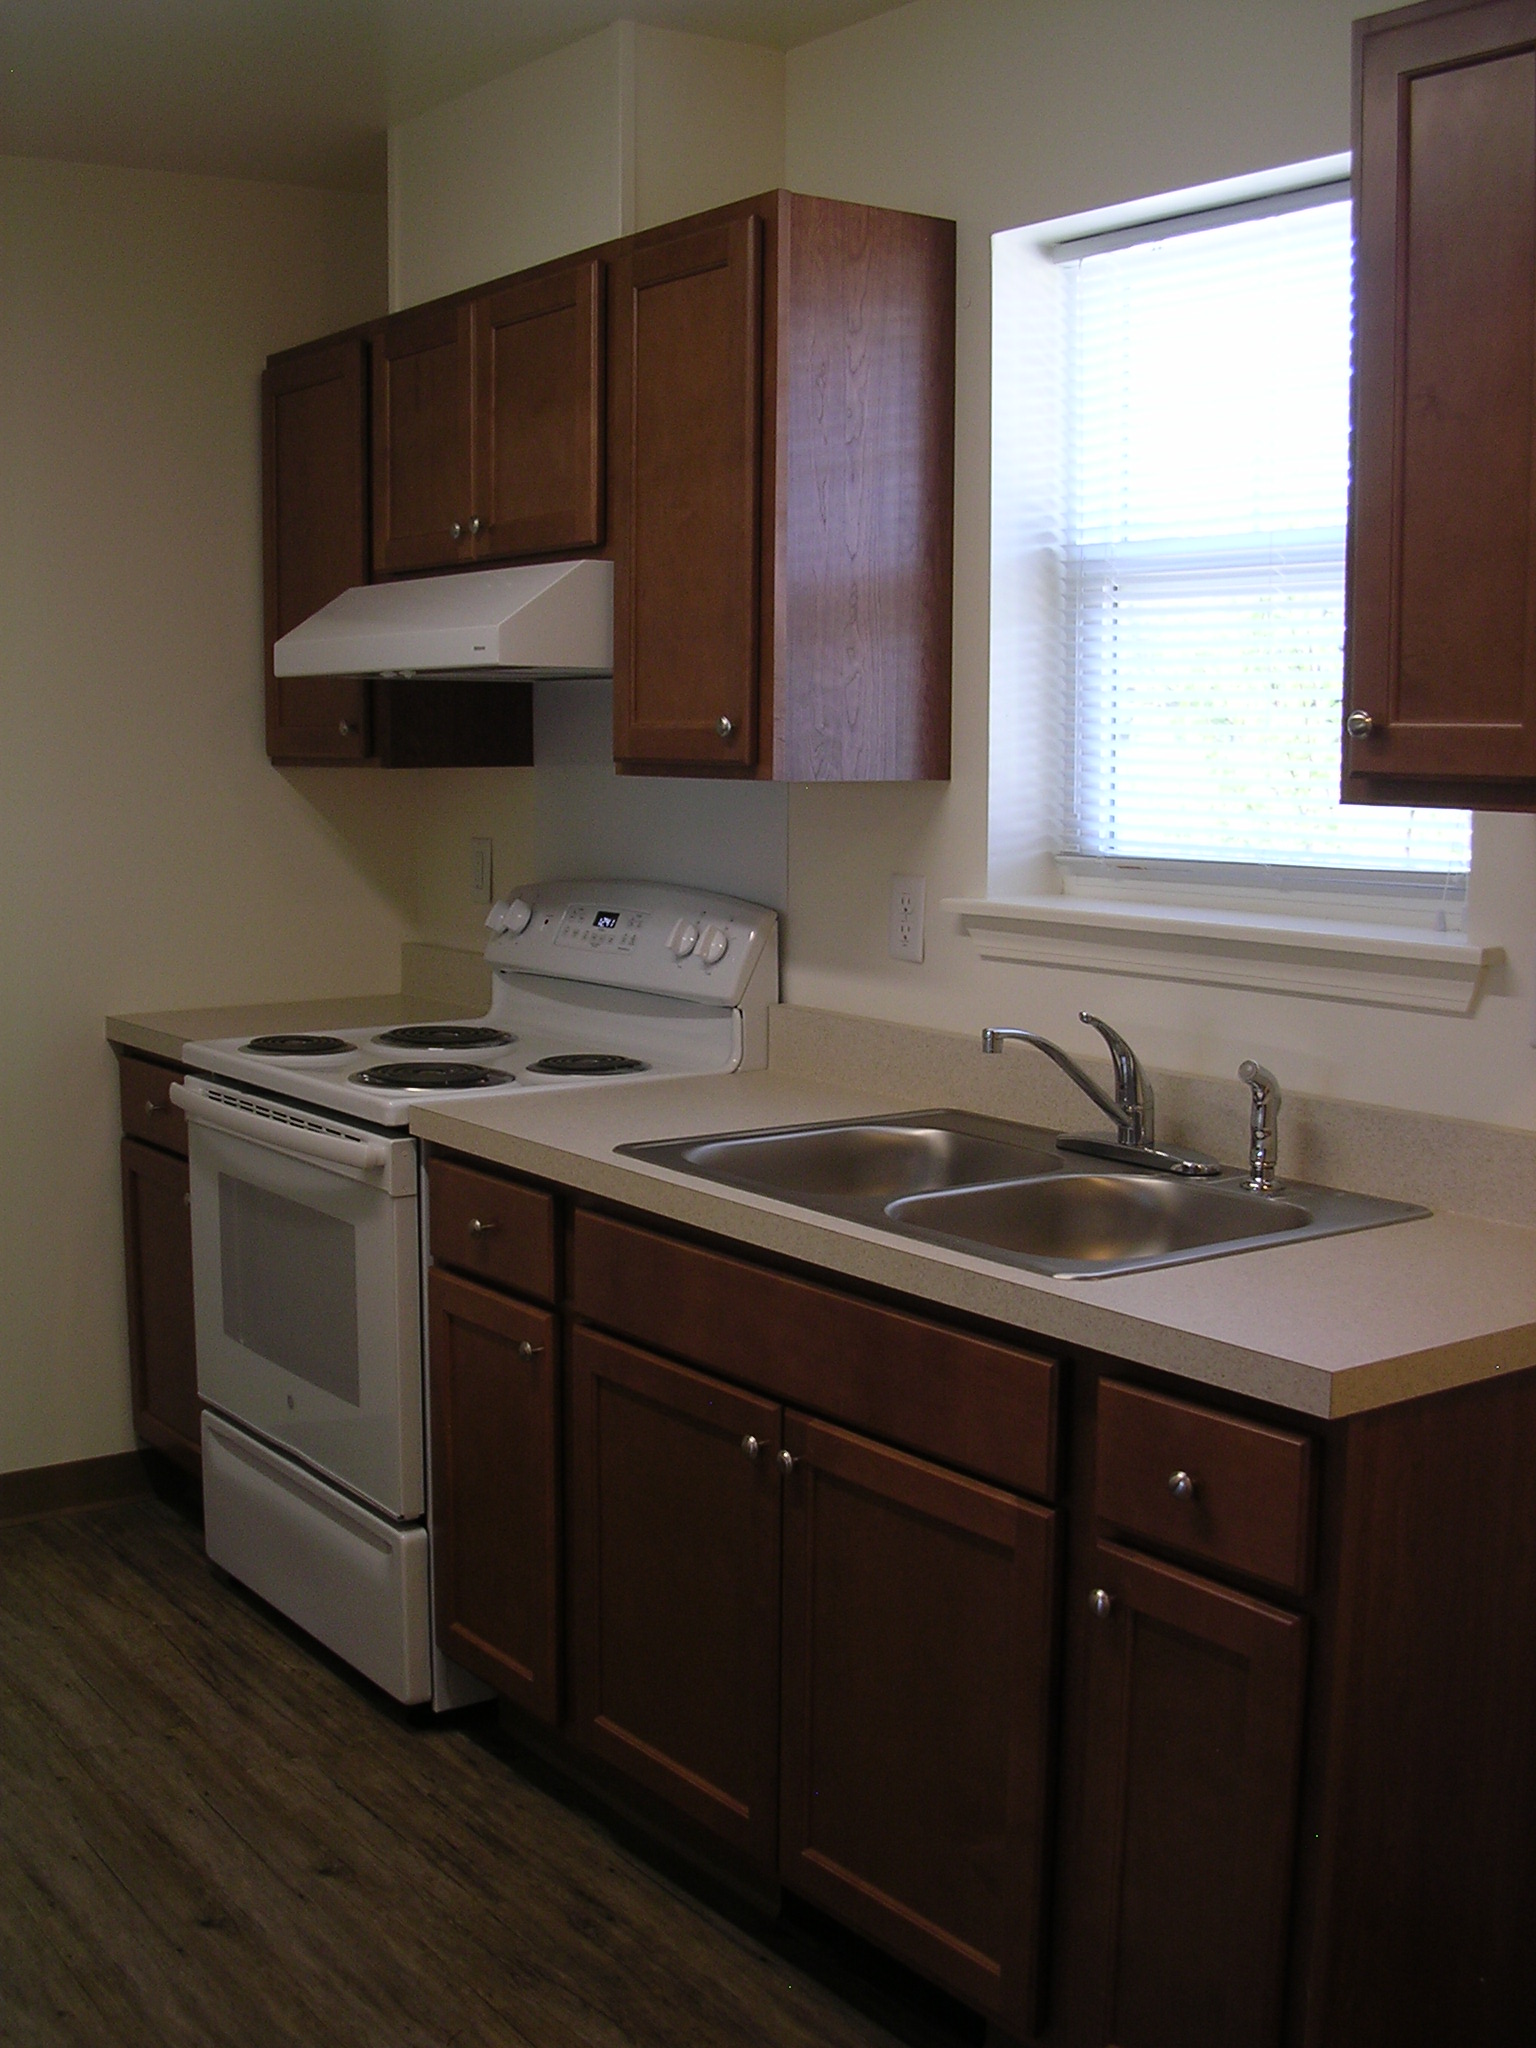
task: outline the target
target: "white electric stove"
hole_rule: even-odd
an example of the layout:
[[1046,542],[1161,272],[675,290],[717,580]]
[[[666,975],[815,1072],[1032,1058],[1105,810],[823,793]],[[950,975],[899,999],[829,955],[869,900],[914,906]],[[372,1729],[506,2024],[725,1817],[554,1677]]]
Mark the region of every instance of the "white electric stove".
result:
[[494,993],[485,1016],[435,1025],[386,1026],[196,1042],[184,1049],[189,1075],[172,1090],[189,1123],[199,1396],[203,1403],[205,1533],[209,1556],[402,1701],[448,1706],[484,1692],[436,1652],[430,1618],[430,1525],[425,1445],[421,1276],[424,1258],[417,1148],[405,1127],[417,1103],[478,1101],[560,1089],[623,1086],[765,1064],[768,1010],[778,995],[777,920],[772,910],[703,892],[628,881],[533,884],[495,905],[488,920]]

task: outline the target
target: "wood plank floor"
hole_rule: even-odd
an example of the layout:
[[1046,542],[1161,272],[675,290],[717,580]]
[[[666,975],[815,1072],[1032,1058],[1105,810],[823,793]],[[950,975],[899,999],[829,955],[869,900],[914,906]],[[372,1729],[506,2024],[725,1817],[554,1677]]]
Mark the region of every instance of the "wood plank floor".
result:
[[164,1502],[149,1501],[0,1528],[0,2042],[16,2048],[466,2048],[891,2048],[896,2038],[742,1930],[671,1887],[598,1826],[512,1767],[482,1725],[414,1726],[207,1570],[197,1529]]

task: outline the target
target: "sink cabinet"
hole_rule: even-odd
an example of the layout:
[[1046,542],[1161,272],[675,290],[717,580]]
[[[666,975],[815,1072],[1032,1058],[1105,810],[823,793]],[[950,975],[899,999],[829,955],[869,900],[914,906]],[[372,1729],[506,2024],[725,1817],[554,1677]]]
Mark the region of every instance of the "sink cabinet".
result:
[[[604,1207],[586,1196],[434,1155],[431,1360],[438,1641],[500,1690],[520,1727],[633,1814],[761,1899],[776,1886],[809,1902],[984,2014],[993,2048],[1501,2048],[1536,2036],[1536,1964],[1524,1935],[1536,1907],[1536,1773],[1528,1722],[1536,1685],[1536,1519],[1524,1511],[1536,1425],[1536,1373],[1513,1374],[1326,1423],[1081,1351],[1054,1358],[1022,1338]],[[539,1313],[540,1367],[507,1356]]]

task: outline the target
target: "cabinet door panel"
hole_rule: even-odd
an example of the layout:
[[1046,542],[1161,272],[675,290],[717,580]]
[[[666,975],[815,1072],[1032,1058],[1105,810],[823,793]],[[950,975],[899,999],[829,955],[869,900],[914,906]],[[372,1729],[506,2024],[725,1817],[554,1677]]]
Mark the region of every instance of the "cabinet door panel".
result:
[[1027,2026],[1031,2020],[1041,1907],[1053,1594],[1054,1513],[826,1425],[790,1413],[784,1439],[797,1462],[788,1478],[785,1513],[781,1867],[782,1880],[977,2006]]
[[540,1718],[555,1724],[559,1707],[559,1585],[557,1328],[554,1317],[434,1269],[429,1276],[435,1623],[442,1651]]
[[756,761],[761,364],[761,226],[755,214],[632,250],[617,268],[616,446],[622,451],[621,512],[625,535],[615,557],[615,755],[619,761],[749,767]]
[[475,512],[486,524],[475,545],[479,559],[598,546],[603,538],[603,429],[602,263],[594,259],[506,288],[473,302],[476,383],[476,451]]
[[373,340],[373,476],[374,566],[379,575],[445,566],[471,558],[471,338],[468,306],[449,306],[394,316]]
[[1356,408],[1348,701],[1375,721],[1369,737],[1346,741],[1346,787],[1381,777],[1513,780],[1536,776],[1536,8],[1526,0],[1500,0],[1426,20],[1381,23],[1359,35],[1357,186]]
[[130,1363],[136,1433],[192,1470],[200,1469],[200,1412],[197,1400],[189,1184],[187,1161],[125,1137],[121,1149]]
[[[593,1751],[770,1870],[776,1846],[779,1617],[780,1411],[776,1406],[578,1328],[571,1352],[571,1634],[575,1732]],[[747,1436],[762,1446],[755,1458],[742,1449]]]
[[263,379],[265,634],[267,649],[267,748],[276,761],[326,761],[364,758],[369,744],[365,683],[355,678],[275,678],[270,671],[273,642],[345,590],[369,580],[369,539],[366,374],[365,344],[354,337],[268,366]]
[[1278,2040],[1283,1961],[1290,1897],[1305,1656],[1304,1621],[1103,1542],[1095,1552],[1095,1587],[1109,1596],[1108,1612],[1091,1620],[1085,1803],[1090,1972],[1100,2006],[1090,2039],[1117,2048],[1270,2048]]

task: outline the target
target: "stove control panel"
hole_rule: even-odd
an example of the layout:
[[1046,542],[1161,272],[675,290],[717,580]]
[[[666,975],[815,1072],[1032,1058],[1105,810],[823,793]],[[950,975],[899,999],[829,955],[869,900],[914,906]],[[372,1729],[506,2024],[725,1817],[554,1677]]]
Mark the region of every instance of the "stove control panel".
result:
[[621,881],[529,884],[495,905],[486,921],[493,934],[485,953],[492,965],[722,1005],[737,1005],[767,945],[777,948],[776,912],[745,901],[693,892],[670,885]]

